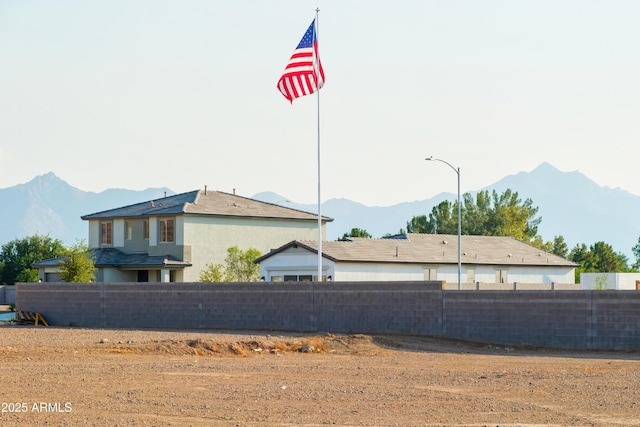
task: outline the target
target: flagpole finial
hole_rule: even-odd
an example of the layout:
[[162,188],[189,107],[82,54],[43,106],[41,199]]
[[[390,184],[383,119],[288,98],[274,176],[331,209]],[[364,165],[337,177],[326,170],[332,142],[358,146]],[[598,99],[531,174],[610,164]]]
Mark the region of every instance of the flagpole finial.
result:
[[320,10],[318,6],[315,11],[316,11],[317,14]]

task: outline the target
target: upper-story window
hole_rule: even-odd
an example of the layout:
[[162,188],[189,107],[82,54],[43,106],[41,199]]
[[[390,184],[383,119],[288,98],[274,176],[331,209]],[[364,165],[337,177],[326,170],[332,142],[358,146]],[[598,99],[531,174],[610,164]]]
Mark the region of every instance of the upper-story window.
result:
[[110,222],[101,222],[100,224],[101,234],[100,243],[103,245],[111,245],[112,243],[112,223]]
[[160,242],[174,242],[174,219],[159,219],[160,233]]
[[144,219],[144,239],[149,239],[149,220]]

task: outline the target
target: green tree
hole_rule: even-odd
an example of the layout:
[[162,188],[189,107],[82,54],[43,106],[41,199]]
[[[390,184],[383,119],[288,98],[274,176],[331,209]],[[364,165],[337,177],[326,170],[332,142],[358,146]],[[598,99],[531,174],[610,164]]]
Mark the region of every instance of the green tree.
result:
[[431,212],[428,217],[424,215],[414,216],[407,224],[407,233],[440,234],[457,234],[457,202],[452,203],[446,200],[433,207]]
[[563,236],[561,235],[559,236],[555,236],[554,239],[551,251],[554,254],[560,256],[564,258],[567,258],[569,251],[568,246],[565,241]]
[[[485,190],[477,193],[475,199],[468,193],[464,193],[461,208],[461,233],[467,235],[477,235],[510,236],[527,243],[535,241],[541,219],[536,217],[539,208],[533,206],[531,199],[521,200],[516,192],[508,189],[499,195],[495,190],[491,193]],[[458,222],[458,202],[443,201],[433,208],[429,216],[414,216],[407,224],[407,231],[411,233],[426,233],[457,234]]]
[[637,244],[633,246],[632,251],[636,259],[635,263],[633,265],[632,263],[632,268],[637,271],[640,270],[640,238],[639,236]]
[[95,255],[91,248],[83,241],[79,241],[68,249],[65,259],[60,262],[60,279],[65,282],[88,283],[95,280]]
[[0,283],[13,284],[17,282],[38,282],[38,271],[30,265],[46,259],[59,257],[66,254],[66,249],[61,241],[50,237],[36,234],[35,235],[13,240],[3,245],[0,250],[0,263],[4,264],[1,270]]
[[217,264],[207,263],[205,269],[200,272],[199,277],[199,282],[224,282],[224,266],[221,264]]
[[227,254],[224,266],[220,264],[215,265],[208,263],[206,269],[200,272],[200,282],[249,282],[258,280],[260,270],[259,265],[254,263],[254,260],[258,258],[261,254],[256,248],[250,248],[245,251],[241,250],[236,245],[227,249]]
[[365,229],[356,228],[352,228],[350,232],[346,233],[345,232],[341,239],[337,239],[343,241],[348,239],[352,237],[355,238],[372,238],[372,235],[368,233]]
[[595,290],[607,290],[609,289],[607,277],[606,275],[600,275],[595,278],[595,284],[593,288]]
[[551,253],[562,257],[567,258],[569,252],[568,247],[565,241],[563,236],[555,236],[553,241],[544,242],[540,235],[536,235],[529,243],[531,245],[538,248]]
[[545,251],[548,252],[552,252],[553,246],[553,242],[548,241],[546,242],[545,243],[542,237],[543,236],[537,235],[529,242],[530,245]]
[[407,233],[415,233],[430,234],[434,234],[435,232],[431,224],[429,224],[426,215],[420,215],[418,216],[413,216],[411,220],[407,222],[406,227]]
[[621,253],[615,252],[611,246],[605,242],[599,241],[589,247],[585,244],[576,245],[571,251],[568,257],[569,260],[580,265],[575,271],[576,277],[576,283],[579,283],[580,273],[585,272],[625,272],[629,270],[627,257]]

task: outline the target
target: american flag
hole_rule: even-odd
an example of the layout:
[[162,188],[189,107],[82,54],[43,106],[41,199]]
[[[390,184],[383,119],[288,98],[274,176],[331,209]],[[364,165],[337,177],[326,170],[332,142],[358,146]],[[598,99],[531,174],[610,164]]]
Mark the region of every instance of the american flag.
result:
[[291,102],[296,98],[311,94],[317,91],[323,86],[324,80],[324,73],[320,60],[318,50],[318,45],[314,19],[292,55],[277,85],[280,92]]

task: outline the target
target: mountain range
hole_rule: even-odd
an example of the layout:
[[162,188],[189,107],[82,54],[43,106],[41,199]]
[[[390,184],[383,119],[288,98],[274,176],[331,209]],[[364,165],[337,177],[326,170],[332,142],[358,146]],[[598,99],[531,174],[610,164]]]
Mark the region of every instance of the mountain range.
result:
[[[590,245],[598,241],[604,241],[633,260],[631,248],[637,243],[640,236],[640,221],[636,220],[640,208],[640,197],[624,190],[600,186],[580,172],[562,172],[548,163],[543,163],[531,172],[522,172],[507,176],[494,184],[469,193],[473,195],[484,190],[502,192],[507,189],[517,192],[522,200],[529,198],[538,209],[538,216],[542,219],[538,231],[545,241],[552,240],[555,236],[562,235],[570,248],[581,243]],[[0,190],[0,244],[36,233],[59,239],[68,245],[87,238],[87,224],[79,217],[92,213],[176,194],[168,188],[150,188],[143,190],[109,189],[99,193],[83,191],[68,184],[51,172],[36,177],[29,182]],[[428,215],[433,207],[444,200],[456,200],[458,194],[442,193],[429,199],[403,203],[385,207],[369,206],[347,199],[331,199],[322,203],[322,214],[334,218],[327,228],[327,240],[335,240],[353,228],[365,229],[375,237],[396,233],[415,215]],[[309,212],[317,212],[317,205],[297,203],[293,201],[282,202],[287,197],[273,192],[261,192],[251,198]]]

